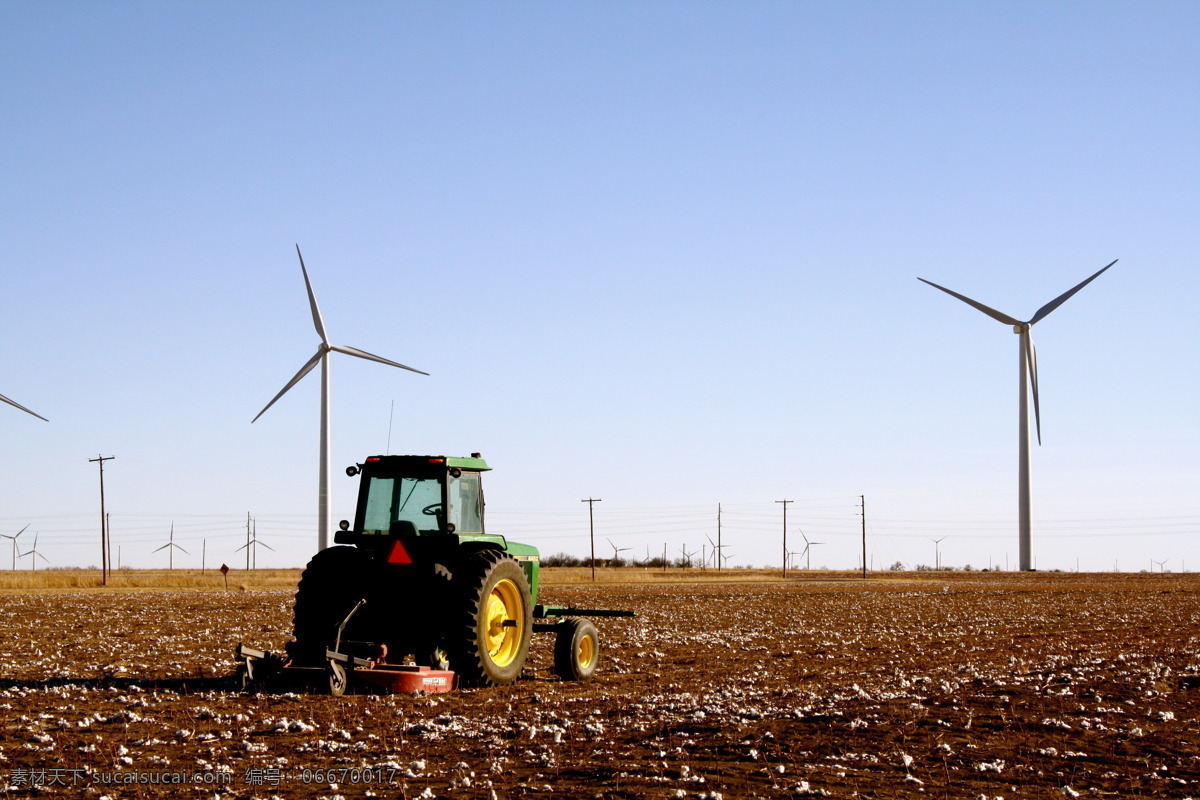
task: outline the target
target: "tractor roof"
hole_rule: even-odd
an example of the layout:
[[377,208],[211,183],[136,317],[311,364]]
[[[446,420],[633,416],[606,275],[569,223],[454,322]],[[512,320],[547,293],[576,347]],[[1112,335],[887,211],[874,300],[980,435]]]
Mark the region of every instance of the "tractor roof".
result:
[[372,456],[367,459],[368,462],[414,465],[444,464],[447,468],[452,467],[463,469],[486,471],[491,469],[483,458],[477,456],[467,457],[450,457],[438,455],[392,455],[387,456]]

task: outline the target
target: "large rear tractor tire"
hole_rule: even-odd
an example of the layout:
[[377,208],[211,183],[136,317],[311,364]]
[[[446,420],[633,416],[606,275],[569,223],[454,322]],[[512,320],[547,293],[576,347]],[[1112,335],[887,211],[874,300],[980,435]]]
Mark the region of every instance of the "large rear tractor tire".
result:
[[[322,667],[326,664],[325,649],[334,643],[338,626],[361,599],[365,597],[373,565],[368,554],[354,547],[336,546],[321,551],[313,556],[302,575],[295,597],[293,629],[294,641],[287,644],[287,652],[293,666]],[[343,639],[357,639],[356,631],[369,629],[364,608],[352,618],[343,633]]]
[[598,633],[594,624],[589,620],[581,618],[568,618],[558,624],[554,648],[554,665],[556,674],[564,680],[580,681],[589,679],[595,671],[599,662],[600,650]]
[[514,559],[502,552],[488,550],[473,556],[454,573],[459,592],[458,619],[451,619],[452,629],[447,642],[450,665],[464,686],[495,686],[511,684],[518,679],[525,663],[533,630],[531,590],[524,571]]

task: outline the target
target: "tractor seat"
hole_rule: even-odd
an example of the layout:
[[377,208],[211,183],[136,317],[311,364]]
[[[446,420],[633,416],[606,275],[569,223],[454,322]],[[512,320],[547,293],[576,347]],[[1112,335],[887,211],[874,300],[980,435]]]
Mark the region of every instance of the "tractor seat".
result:
[[403,537],[416,536],[418,532],[414,522],[407,520],[398,520],[392,524],[390,530],[390,535]]

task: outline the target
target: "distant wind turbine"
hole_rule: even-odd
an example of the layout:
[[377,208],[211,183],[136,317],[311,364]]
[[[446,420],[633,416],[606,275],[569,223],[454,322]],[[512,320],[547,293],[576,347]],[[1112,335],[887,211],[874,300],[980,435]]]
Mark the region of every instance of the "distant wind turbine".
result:
[[15,571],[15,568],[18,551],[17,541],[20,535],[22,535],[29,526],[28,524],[14,535],[0,534],[0,537],[12,540],[12,570]]
[[1031,335],[1032,326],[1051,313],[1072,296],[1116,263],[1116,259],[1085,280],[1040,308],[1029,321],[1021,321],[944,287],[922,278],[918,279],[964,302],[1000,322],[1012,326],[1014,333],[1019,335],[1019,486],[1019,530],[1020,570],[1027,571],[1032,570],[1030,500],[1030,449],[1028,399],[1032,390],[1036,430],[1039,444],[1041,443],[1036,354]]
[[617,548],[615,544],[609,538],[608,541],[613,550],[613,555],[612,564],[614,565],[619,557],[619,553],[622,552],[631,550],[632,548],[627,547],[623,548]]
[[813,542],[808,539],[802,530],[801,535],[805,543],[805,547],[800,554],[806,557],[806,570],[811,570],[811,547],[821,545],[825,543],[819,542]]
[[169,555],[169,569],[173,570],[173,553],[176,548],[187,554],[189,553],[181,546],[173,543],[173,523],[172,521],[170,532],[170,538],[168,543],[152,551],[155,553],[167,548]]
[[35,533],[35,538],[32,546],[30,550],[20,554],[21,557],[30,556],[33,570],[36,570],[37,566],[37,558],[41,558],[43,562],[50,563],[37,549],[37,545],[38,533]]
[[935,569],[940,570],[940,543],[947,537],[945,536],[935,539],[927,536],[931,541],[935,543]]
[[48,420],[40,415],[12,400],[4,395],[0,395],[0,401],[4,402],[38,418],[48,422]]
[[304,377],[320,362],[321,368],[321,407],[318,506],[318,549],[323,550],[329,546],[329,531],[331,524],[329,504],[330,442],[329,409],[330,382],[329,373],[329,352],[337,352],[389,365],[424,375],[428,373],[366,352],[352,347],[330,344],[323,321],[298,244],[296,247],[306,286],[314,324],[321,341],[315,354],[259,413],[252,422],[256,421],[284,394]]
[[274,553],[274,548],[264,542],[257,539],[256,526],[256,519],[252,529],[251,537],[245,544],[235,550],[234,553],[244,549],[248,549],[248,554],[252,559],[252,568],[256,569],[257,548],[260,546],[265,547]]

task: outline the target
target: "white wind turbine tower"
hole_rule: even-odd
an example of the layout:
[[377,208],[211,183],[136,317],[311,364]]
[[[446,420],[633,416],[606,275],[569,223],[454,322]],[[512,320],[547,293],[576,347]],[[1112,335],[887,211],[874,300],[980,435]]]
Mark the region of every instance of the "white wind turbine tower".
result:
[[1030,449],[1028,401],[1032,392],[1035,420],[1039,444],[1041,443],[1036,358],[1036,354],[1031,335],[1032,326],[1051,313],[1072,296],[1116,263],[1116,259],[1085,280],[1040,308],[1029,321],[1021,321],[944,287],[922,278],[918,279],[962,301],[1002,323],[1010,325],[1019,337],[1019,489],[1018,494],[1020,571],[1032,570],[1030,502]]
[[330,445],[329,406],[330,383],[329,372],[329,352],[337,352],[389,365],[424,375],[429,375],[424,372],[352,347],[330,344],[326,331],[298,244],[296,247],[306,286],[314,324],[321,341],[315,354],[259,413],[252,422],[256,421],[284,394],[305,376],[320,362],[321,368],[321,408],[318,503],[318,549],[323,550],[329,546],[330,513],[329,504]]

